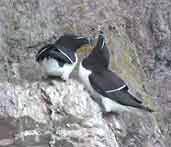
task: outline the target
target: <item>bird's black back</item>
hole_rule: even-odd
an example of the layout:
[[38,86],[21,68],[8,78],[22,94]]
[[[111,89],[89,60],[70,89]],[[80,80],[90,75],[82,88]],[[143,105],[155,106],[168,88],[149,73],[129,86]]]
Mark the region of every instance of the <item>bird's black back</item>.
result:
[[39,50],[39,51],[36,56],[36,61],[39,62],[40,62],[46,58],[48,59],[51,58],[56,59],[62,63],[62,64],[67,63],[72,64],[70,63],[75,62],[75,58],[74,54],[70,54],[70,58],[69,58],[58,49],[58,47],[53,44],[48,44],[50,45],[47,45]]
[[68,48],[72,50],[74,52],[82,46],[82,45],[89,44],[90,40],[90,38],[86,37],[79,36],[77,35],[71,34],[67,33],[69,34],[65,34],[58,39],[55,44],[58,45],[65,47],[63,48]]
[[[92,86],[97,92],[103,96],[115,101],[123,105],[135,107],[142,107],[142,101],[139,100],[128,92],[128,88],[124,81],[119,78],[116,74],[110,71],[105,70],[103,71],[99,72],[101,73],[93,72],[89,77],[89,79]],[[125,87],[120,89],[120,91],[118,88],[123,87],[123,86]],[[113,91],[111,90],[117,90]]]
[[88,37],[81,37],[76,35],[70,34],[65,34],[59,38],[54,44],[49,44],[41,48],[38,52],[36,56],[36,61],[39,62],[43,60],[45,58],[53,58],[67,63],[71,64],[76,61],[75,52],[75,51],[83,45],[86,44],[88,44],[90,40],[89,39]]

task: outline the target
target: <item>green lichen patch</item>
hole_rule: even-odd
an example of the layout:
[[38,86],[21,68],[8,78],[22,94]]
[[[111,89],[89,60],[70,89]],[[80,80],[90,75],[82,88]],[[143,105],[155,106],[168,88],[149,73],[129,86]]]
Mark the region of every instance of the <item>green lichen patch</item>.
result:
[[111,42],[110,46],[112,46],[113,55],[112,56],[112,66],[111,66],[120,76],[123,80],[125,80],[128,85],[129,85],[130,89],[132,89],[140,94],[146,104],[150,104],[150,96],[147,95],[144,89],[144,85],[145,85],[147,80],[145,76],[145,74],[141,67],[141,65],[139,62],[139,58],[137,54],[136,53],[136,49],[134,45],[130,42],[128,38],[125,34],[121,34],[121,36],[117,35],[113,35],[113,38]]
[[80,48],[79,47],[78,53],[84,54],[87,53],[92,52],[90,51],[94,48],[88,45],[86,45],[84,46]]

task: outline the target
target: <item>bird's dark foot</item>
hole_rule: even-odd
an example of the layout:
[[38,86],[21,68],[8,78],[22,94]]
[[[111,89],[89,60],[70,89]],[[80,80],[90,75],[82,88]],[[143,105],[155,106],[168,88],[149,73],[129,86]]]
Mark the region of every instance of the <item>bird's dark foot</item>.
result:
[[[115,112],[103,112],[102,115],[103,119],[106,121],[109,126],[113,126],[113,127],[111,128],[116,128],[114,126],[113,125],[118,122],[116,121],[118,116],[119,116],[119,113]],[[115,125],[118,126],[118,125],[119,124]]]
[[116,117],[120,116],[119,115],[119,113],[117,112],[102,112],[103,119],[105,117],[112,117],[114,115]]
[[114,132],[119,135],[124,136],[126,135],[126,131],[125,126],[122,122],[120,118],[119,120],[119,113],[117,112],[103,112],[103,117],[106,122],[106,123],[110,129]]
[[102,112],[102,116],[105,121],[109,123],[112,122],[112,121],[113,117],[112,119],[113,114],[110,113],[112,112]]
[[47,78],[51,80],[53,80],[60,79],[60,78],[56,76],[48,75],[48,77]]
[[55,86],[53,85],[55,85],[55,81],[61,82],[65,82],[66,81],[61,78],[56,76],[43,76],[42,79],[43,81],[49,83],[49,85]]
[[49,78],[45,75],[42,75],[41,79],[44,81],[45,81]]
[[61,82],[65,82],[65,80],[60,77],[56,76],[55,76],[50,75],[46,77],[46,80],[56,80]]

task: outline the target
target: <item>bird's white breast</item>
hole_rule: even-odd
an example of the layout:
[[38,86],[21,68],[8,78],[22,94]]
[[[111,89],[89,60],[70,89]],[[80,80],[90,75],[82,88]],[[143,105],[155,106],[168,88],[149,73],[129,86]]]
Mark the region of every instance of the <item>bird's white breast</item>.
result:
[[66,80],[70,77],[69,76],[73,70],[76,65],[78,61],[77,55],[76,57],[76,61],[72,64],[65,63],[62,67],[60,66],[59,65],[58,61],[52,58],[47,59],[46,57],[42,62],[42,65],[46,74],[52,76],[59,76],[63,79]]
[[89,76],[91,73],[91,71],[83,67],[81,62],[80,61],[79,70],[79,77],[81,81],[89,92],[92,94],[94,94],[94,90],[91,85],[89,80]]

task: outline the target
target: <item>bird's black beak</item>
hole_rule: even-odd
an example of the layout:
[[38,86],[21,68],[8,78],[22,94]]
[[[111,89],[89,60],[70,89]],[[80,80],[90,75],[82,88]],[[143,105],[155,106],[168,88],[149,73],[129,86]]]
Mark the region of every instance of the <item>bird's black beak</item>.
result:
[[93,44],[95,42],[95,38],[93,37],[81,37],[77,38],[81,41],[82,41],[83,44]]
[[92,45],[96,42],[96,39],[93,37],[88,37],[89,44]]
[[102,49],[104,47],[105,43],[105,35],[103,31],[100,31],[98,38],[97,44],[96,47],[100,49]]

